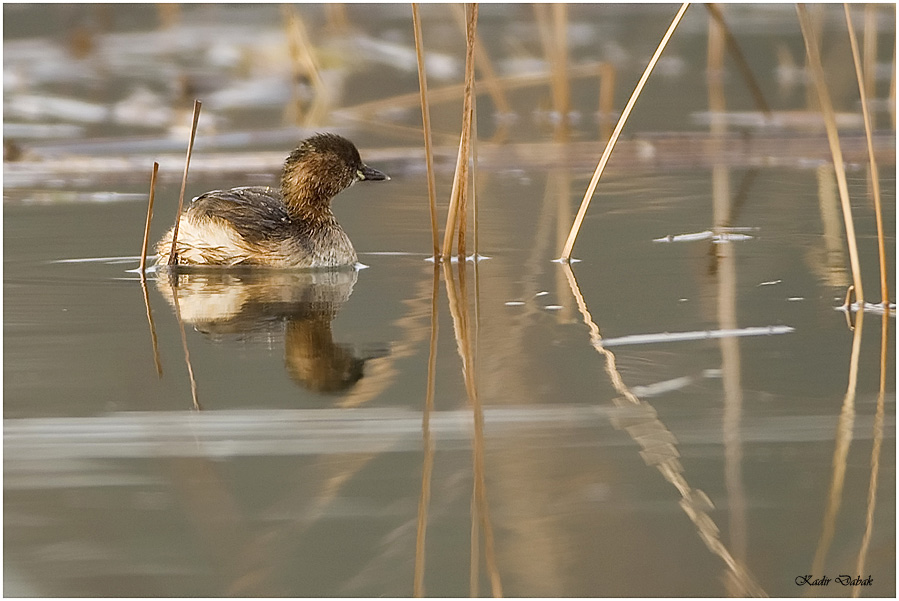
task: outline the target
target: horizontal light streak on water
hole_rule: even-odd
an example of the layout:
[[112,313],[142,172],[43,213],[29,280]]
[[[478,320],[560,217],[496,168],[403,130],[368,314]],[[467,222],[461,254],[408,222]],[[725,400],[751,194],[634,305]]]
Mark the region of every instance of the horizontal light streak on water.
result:
[[[88,417],[4,419],[4,475],[42,471],[66,462],[102,459],[140,459],[170,457],[206,457],[213,458],[347,454],[363,452],[420,452],[422,448],[422,413],[411,410],[382,408],[360,409],[332,409],[306,410],[262,410],[190,412],[130,412]],[[645,417],[645,409],[614,406],[610,400],[596,406],[582,405],[494,408],[484,409],[485,433],[490,448],[518,445],[538,445],[541,437],[552,440],[552,448],[580,447],[587,443],[605,447],[633,445],[633,441],[624,436],[593,436],[612,428],[614,423]],[[838,415],[782,416],[744,419],[740,426],[743,442],[779,443],[832,441]],[[472,413],[467,410],[431,412],[428,429],[438,451],[470,449],[473,429]],[[680,444],[721,445],[724,437],[718,419],[677,420],[673,432]],[[855,439],[870,439],[873,417],[858,415],[854,431]],[[893,436],[894,419],[891,415],[886,422],[887,436]]]

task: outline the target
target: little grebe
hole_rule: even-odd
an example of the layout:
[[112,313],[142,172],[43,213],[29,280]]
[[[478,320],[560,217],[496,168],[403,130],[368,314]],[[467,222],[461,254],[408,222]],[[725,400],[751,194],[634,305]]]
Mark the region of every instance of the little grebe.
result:
[[[285,160],[279,189],[257,186],[210,191],[194,198],[180,219],[176,251],[177,265],[252,265],[305,268],[351,266],[358,260],[351,242],[331,211],[330,202],[335,195],[358,181],[380,181],[390,179],[387,175],[364,164],[352,142],[338,135],[325,133],[305,139]],[[157,244],[158,266],[168,265],[172,237],[172,227]]]

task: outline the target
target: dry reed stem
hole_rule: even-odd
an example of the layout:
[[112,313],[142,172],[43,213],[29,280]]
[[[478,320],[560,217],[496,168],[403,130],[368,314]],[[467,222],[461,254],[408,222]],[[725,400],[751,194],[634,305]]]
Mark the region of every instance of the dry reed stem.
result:
[[549,79],[553,110],[559,115],[557,134],[560,138],[565,138],[567,131],[568,115],[570,111],[570,93],[567,75],[567,40],[566,36],[567,14],[567,6],[563,4],[549,4],[535,3],[532,7],[545,59],[550,69],[550,75]]
[[[864,7],[863,52],[863,58],[862,63],[864,66],[863,72],[865,92],[868,97],[872,98],[876,97],[875,68],[877,49],[877,6],[868,2]],[[876,125],[876,115],[871,114],[871,124],[873,130]]]
[[599,117],[600,125],[599,132],[600,140],[608,140],[611,136],[611,128],[612,114],[614,107],[614,99],[616,75],[615,67],[611,63],[603,62],[599,67],[600,84],[599,93]]
[[469,16],[469,24],[467,35],[465,82],[463,97],[463,121],[456,167],[443,241],[442,254],[443,258],[451,257],[451,247],[457,221],[459,216],[467,181],[470,150],[470,141],[472,114],[472,99],[474,84],[474,65],[473,54],[475,30],[477,17],[477,4],[473,4]]
[[561,255],[561,260],[566,261],[570,260],[573,246],[598,182],[610,157],[619,136],[634,106],[654,67],[690,4],[686,1],[679,9],[649,62],[622,113],[596,168],[569,233]]
[[477,275],[479,252],[479,210],[477,190],[478,166],[478,139],[477,116],[477,98],[475,94],[472,99],[473,105],[472,130],[473,129],[471,146],[472,155],[471,193],[473,224],[474,246],[473,252],[476,284],[478,283]]
[[555,75],[552,71],[552,36],[549,23],[549,6],[544,3],[532,3],[532,7],[539,36],[545,59],[550,68],[550,79]]
[[844,3],[844,9],[859,89],[866,136],[868,154],[877,230],[881,281],[881,302],[886,307],[889,301],[889,293],[887,276],[882,211],[878,168],[875,157],[872,138],[873,120],[868,108],[868,96],[871,88],[866,86],[863,75],[857,40],[852,22],[848,4]]
[[146,256],[149,240],[149,236],[154,204],[156,182],[158,173],[159,163],[154,161],[153,170],[151,176],[150,187],[148,199],[148,204],[143,241],[142,243],[140,263],[140,270],[142,278],[145,277],[146,263]]
[[570,109],[570,85],[567,75],[568,63],[567,26],[567,3],[554,3],[552,7],[553,24],[552,67],[553,76],[552,81],[552,90],[554,108],[559,117],[558,135],[560,139],[567,137]]
[[717,4],[710,3],[705,5],[708,11],[721,28],[728,51],[732,54],[742,75],[746,81],[755,103],[759,109],[766,117],[770,117],[771,110],[751,69],[737,42],[725,20],[723,14]]
[[[383,110],[409,108],[419,102],[420,94],[416,92],[413,92],[367,102],[340,109],[341,114],[359,115],[359,118]],[[551,79],[552,73],[542,74],[527,74],[502,77],[497,79],[497,83],[507,91],[543,84]],[[445,86],[429,91],[429,100],[433,104],[454,100],[464,92],[465,83]],[[569,69],[569,78],[575,78],[594,77],[600,63],[595,62],[574,66]]]
[[466,256],[466,241],[468,214],[467,210],[469,198],[471,196],[473,208],[476,200],[474,186],[476,175],[476,156],[477,116],[476,95],[472,93],[471,102],[471,120],[469,140],[470,146],[470,166],[465,176],[460,196],[458,228],[457,255],[460,261],[464,261]]
[[855,289],[855,293],[861,307],[864,300],[858,251],[841,148],[840,148],[834,111],[826,84],[824,71],[821,62],[817,39],[806,6],[797,3],[796,8],[806,48],[808,61],[821,110],[825,121],[825,127],[834,164],[849,249],[850,261]]
[[[294,103],[287,110],[293,109],[293,120],[298,123],[303,122],[307,125],[320,117],[325,110],[328,103],[326,96],[326,87],[320,74],[320,70],[314,55],[314,48],[308,37],[301,15],[293,6],[283,5],[282,10],[286,22],[288,45],[288,52],[291,59],[292,73],[294,82],[299,82],[303,76],[308,76],[314,92],[312,104],[305,116],[301,115],[301,104],[294,93]],[[296,83],[294,89],[296,94]]]
[[[498,83],[498,79],[494,70],[490,59],[480,40],[475,39],[474,55],[477,69],[481,71],[483,76],[482,81],[484,88],[490,95],[495,105],[496,111],[502,115],[510,114],[513,112],[502,88]],[[454,15],[463,31],[467,36],[467,26],[465,13],[460,5],[456,4],[450,4]]]
[[344,34],[350,29],[350,25],[345,3],[328,3],[324,5],[327,18],[328,28],[333,32],[340,34]]
[[892,62],[890,85],[888,97],[889,103],[892,128],[896,130],[896,47],[894,44],[894,52]]
[[172,241],[168,264],[169,267],[174,267],[177,263],[176,247],[181,215],[183,208],[183,204],[190,161],[196,134],[200,111],[202,104],[200,100],[195,100],[193,112],[193,118],[189,142],[186,155],[185,165],[179,197],[178,209],[175,220],[172,236]]
[[436,187],[433,160],[432,138],[426,73],[423,52],[423,45],[419,5],[412,2],[412,13],[420,89],[420,98],[422,115],[424,139],[431,226],[433,249],[435,261],[440,259],[440,250],[438,238],[438,229],[436,211]]

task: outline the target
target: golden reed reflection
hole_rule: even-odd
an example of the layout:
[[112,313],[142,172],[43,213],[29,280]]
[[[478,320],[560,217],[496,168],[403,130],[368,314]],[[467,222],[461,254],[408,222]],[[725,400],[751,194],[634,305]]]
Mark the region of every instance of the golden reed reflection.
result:
[[615,355],[603,346],[599,328],[589,312],[569,263],[562,263],[572,293],[585,324],[589,328],[591,344],[605,359],[605,368],[612,384],[620,396],[612,400],[622,412],[612,416],[611,423],[617,429],[626,431],[641,448],[640,454],[646,464],[657,468],[665,480],[674,486],[682,497],[680,503],[681,508],[694,524],[701,539],[712,552],[723,560],[729,572],[729,576],[738,587],[742,596],[767,597],[764,590],[755,580],[744,563],[736,559],[720,538],[720,531],[709,513],[713,508],[711,501],[703,491],[691,487],[684,475],[684,469],[679,460],[675,437],[660,419],[651,404],[636,397],[623,381],[617,368]]
[[472,568],[471,583],[473,595],[477,593],[476,546],[477,536],[479,528],[483,528],[484,554],[492,595],[499,598],[503,595],[500,575],[497,567],[492,524],[490,520],[486,489],[486,472],[484,456],[484,417],[478,394],[476,365],[474,349],[474,340],[477,334],[472,328],[467,300],[466,275],[466,263],[460,260],[457,265],[458,286],[456,285],[451,262],[445,261],[442,265],[451,315],[453,319],[457,350],[462,361],[464,379],[466,392],[473,415],[473,472],[474,477],[472,527]]
[[[743,393],[741,381],[741,360],[739,339],[735,337],[720,338],[722,379],[724,396],[722,430],[724,446],[725,480],[728,502],[730,548],[735,560],[745,566],[747,556],[746,502],[742,471],[743,449],[740,431],[743,411]],[[742,57],[719,9],[714,5],[706,5],[709,12],[709,32],[707,54],[707,80],[710,118],[710,136],[713,144],[722,151],[727,127],[725,120],[726,102],[724,91],[724,52],[726,43],[739,61]],[[714,258],[714,267],[709,271],[716,283],[717,317],[720,329],[735,329],[739,327],[737,316],[737,261],[735,244],[711,244],[710,253]],[[717,233],[734,224],[740,196],[731,201],[730,182],[730,168],[726,165],[712,165],[713,228]],[[727,569],[723,579],[731,596],[746,595],[745,586]],[[764,112],[769,110],[759,91],[757,101]],[[753,79],[750,70],[747,80],[752,88]],[[747,174],[744,183],[752,177]]]
[[[876,495],[878,482],[880,457],[883,438],[884,404],[887,366],[889,313],[885,310],[882,317],[881,340],[881,355],[879,388],[873,430],[873,443],[870,462],[871,470],[867,499],[867,506],[865,524],[865,530],[859,552],[856,569],[860,576],[865,570],[865,564],[873,530],[873,520],[876,503]],[[862,587],[853,587],[853,596],[858,597]]]
[[857,311],[850,361],[847,390],[843,400],[841,412],[838,421],[832,467],[833,472],[822,525],[822,531],[812,564],[812,574],[822,573],[827,554],[830,548],[841,503],[846,472],[848,452],[852,441],[855,418],[855,401],[857,385],[858,368],[863,328],[864,311]]
[[413,597],[424,597],[425,546],[430,499],[431,481],[434,458],[434,447],[430,433],[430,414],[434,406],[438,328],[438,302],[440,267],[435,260],[433,268],[433,278],[431,296],[431,314],[427,380],[427,386],[424,409],[422,417],[422,436],[423,452],[422,483],[418,509],[413,587]]

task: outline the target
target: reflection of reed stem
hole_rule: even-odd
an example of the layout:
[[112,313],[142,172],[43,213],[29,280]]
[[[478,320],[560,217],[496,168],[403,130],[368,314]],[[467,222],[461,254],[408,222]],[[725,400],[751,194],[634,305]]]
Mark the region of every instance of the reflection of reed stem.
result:
[[436,187],[433,163],[433,157],[431,127],[426,73],[423,52],[423,46],[419,5],[413,2],[412,7],[413,24],[420,88],[420,95],[424,137],[430,214],[433,249],[435,261],[439,260],[439,253],[438,230],[436,212]]
[[178,210],[176,214],[175,222],[172,233],[172,242],[168,264],[171,267],[177,265],[177,259],[176,246],[181,214],[183,209],[183,203],[186,187],[189,166],[197,128],[200,111],[202,104],[199,100],[195,100],[193,114],[193,119],[187,151],[183,176],[179,197]]
[[153,169],[151,177],[147,212],[144,235],[141,249],[140,270],[143,279],[145,275],[146,267],[146,257],[149,239],[150,228],[152,219],[154,199],[155,199],[155,190],[159,164],[158,162],[154,162]]
[[[851,18],[848,4],[843,4],[859,89],[865,129],[871,180],[871,187],[874,203],[877,229],[881,282],[881,300],[885,308],[889,301],[889,292],[887,279],[883,224],[880,190],[879,174],[873,148],[872,133],[874,124],[872,116],[868,109],[869,90],[873,89],[865,84],[860,60],[857,40]],[[868,37],[866,27],[866,59],[868,51],[867,45]]]
[[200,411],[202,408],[198,400],[197,386],[190,359],[189,352],[184,324],[181,315],[177,286],[174,282],[174,274],[170,283],[174,309],[177,322],[179,327],[182,345],[190,382],[193,405],[195,410]]
[[[474,426],[473,441],[474,501],[481,528],[483,528],[485,561],[493,595],[497,597],[502,596],[502,584],[496,563],[493,532],[490,520],[486,492],[486,471],[484,457],[484,422],[483,413],[478,394],[475,359],[472,340],[472,331],[466,303],[466,266],[464,261],[460,260],[457,265],[459,288],[455,284],[451,263],[444,262],[444,278],[446,282],[450,311],[453,318],[458,352],[463,364],[463,376],[467,396],[472,409]],[[473,578],[472,583],[477,584]]]
[[470,533],[470,561],[469,594],[470,598],[478,598],[480,595],[480,586],[479,582],[480,568],[480,535],[479,522],[477,518],[478,510],[476,484],[472,487],[472,493],[470,501],[470,516],[471,520]]
[[431,438],[429,426],[430,414],[433,409],[435,389],[438,324],[439,265],[435,260],[433,275],[433,283],[431,301],[431,319],[426,398],[422,421],[422,438],[424,457],[422,472],[422,487],[419,501],[413,591],[414,597],[423,597],[425,593],[424,585],[425,553],[425,544],[428,521],[428,509],[430,501],[431,477],[434,459],[434,446]]
[[[880,379],[873,429],[873,443],[870,462],[871,470],[867,500],[866,525],[860,548],[857,564],[857,572],[860,576],[864,571],[867,554],[873,532],[873,521],[879,472],[879,462],[883,437],[884,405],[887,367],[889,311],[884,310],[882,319]],[[853,596],[857,597],[862,587],[853,587]]]
[[860,304],[864,301],[857,244],[844,165],[838,137],[834,111],[827,88],[817,40],[808,12],[804,4],[797,4],[796,7],[805,44],[812,77],[817,93],[819,103],[825,122],[825,127],[834,163],[846,232],[855,291]]
[[150,331],[154,362],[158,378],[162,378],[163,372],[158,347],[158,340],[149,300],[148,292],[145,273],[141,271],[141,284],[145,306],[146,314]]
[[838,422],[832,466],[833,472],[822,527],[822,531],[812,564],[813,574],[821,572],[834,535],[836,522],[839,512],[845,479],[848,453],[852,441],[855,416],[855,401],[857,385],[858,367],[863,327],[864,311],[860,309],[856,314],[856,322],[851,353],[847,388]]
[[596,187],[613,150],[619,136],[644,86],[674,31],[681,20],[690,3],[685,1],[682,5],[662,39],[633,92],[621,115],[600,159],[573,223],[560,258],[566,262],[570,259],[573,246]]
[[713,506],[705,493],[690,486],[683,473],[684,469],[679,460],[675,437],[659,418],[657,413],[650,403],[640,400],[625,384],[617,367],[615,355],[603,346],[599,327],[592,318],[569,263],[562,264],[571,291],[585,324],[589,329],[591,345],[605,358],[605,369],[614,388],[621,396],[613,400],[620,411],[620,416],[613,417],[613,426],[626,432],[641,448],[640,453],[646,464],[657,468],[665,480],[675,487],[681,497],[680,507],[696,527],[697,533],[709,549],[724,561],[735,583],[739,585],[743,596],[766,596],[765,592],[752,576],[743,563],[735,558],[720,539],[720,531],[709,513]]

